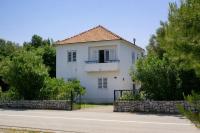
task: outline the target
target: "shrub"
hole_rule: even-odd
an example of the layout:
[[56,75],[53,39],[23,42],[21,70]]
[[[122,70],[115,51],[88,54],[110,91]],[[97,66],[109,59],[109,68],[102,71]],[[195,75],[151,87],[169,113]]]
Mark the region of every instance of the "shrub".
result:
[[0,87],[0,100],[2,101],[15,100],[19,100],[20,98],[20,96],[14,88],[10,88],[8,91],[4,92],[3,93]]
[[134,94],[131,92],[126,92],[124,93],[123,93],[121,97],[120,96],[119,100],[134,101],[139,101],[144,100],[143,94],[142,93],[138,93]]
[[51,100],[70,100],[71,96],[71,92],[73,92],[73,95],[76,96],[79,94],[84,94],[84,88],[81,86],[79,81],[70,81],[66,82],[62,79],[50,78],[46,78],[45,83],[44,85],[40,91],[40,99]]
[[180,105],[178,106],[179,110],[181,113],[182,114],[185,116],[192,122],[196,125],[196,127],[200,128],[200,94],[193,92],[192,91],[192,95],[185,96],[185,100],[196,110],[186,109],[182,106]]

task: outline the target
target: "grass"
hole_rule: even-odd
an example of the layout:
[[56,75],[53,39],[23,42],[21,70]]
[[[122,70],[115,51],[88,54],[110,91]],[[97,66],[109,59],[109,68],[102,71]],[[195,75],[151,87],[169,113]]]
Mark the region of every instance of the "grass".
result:
[[98,106],[99,105],[91,104],[81,104],[81,108],[93,108]]
[[111,104],[100,104],[86,103],[82,103],[81,106],[82,110],[84,108],[91,108],[103,106],[109,105],[113,105]]
[[41,131],[37,130],[33,130],[23,129],[9,128],[0,128],[0,133],[53,133],[51,132]]

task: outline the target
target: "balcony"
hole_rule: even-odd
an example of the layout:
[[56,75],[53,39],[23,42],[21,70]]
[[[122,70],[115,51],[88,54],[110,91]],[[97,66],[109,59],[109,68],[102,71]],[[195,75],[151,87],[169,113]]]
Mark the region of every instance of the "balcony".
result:
[[104,62],[106,63],[100,63],[97,61],[88,61],[84,62],[86,63],[85,67],[85,71],[88,72],[95,72],[110,71],[118,71],[119,69],[119,60],[110,60],[108,61]]

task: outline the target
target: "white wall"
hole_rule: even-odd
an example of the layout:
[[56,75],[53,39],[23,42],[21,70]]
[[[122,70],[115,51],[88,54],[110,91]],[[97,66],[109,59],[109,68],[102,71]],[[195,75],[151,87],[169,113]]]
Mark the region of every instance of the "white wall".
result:
[[[93,42],[85,43],[69,44],[61,46],[62,45],[60,45],[56,47],[56,77],[59,78],[63,78],[66,80],[69,78],[75,78],[79,80],[84,87],[86,87],[86,93],[84,97],[83,95],[83,99],[87,102],[112,102],[113,100],[113,94],[114,90],[121,89],[132,89],[132,84],[131,79],[129,75],[129,69],[132,64],[132,52],[135,48],[134,47],[130,47],[130,44],[123,44],[126,42],[116,41],[103,41],[101,42]],[[86,64],[85,61],[89,60],[88,56],[89,51],[87,50],[91,47],[99,47],[99,46],[103,47],[104,46],[113,46],[117,48],[117,54],[116,56],[118,57],[120,61],[119,66],[120,69],[116,71],[96,72],[86,72],[84,68]],[[106,89],[99,89],[98,86],[98,78],[100,77],[107,77],[108,79],[108,88]],[[75,62],[68,62],[67,59],[67,51],[69,51],[70,50],[76,50],[77,52],[77,61]],[[116,77],[118,78],[113,78]]]

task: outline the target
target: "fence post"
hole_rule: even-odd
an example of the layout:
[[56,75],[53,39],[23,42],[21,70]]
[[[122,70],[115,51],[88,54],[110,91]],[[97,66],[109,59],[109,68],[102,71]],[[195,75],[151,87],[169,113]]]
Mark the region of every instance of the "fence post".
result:
[[116,90],[114,90],[114,101],[116,101]]
[[71,110],[73,110],[73,92],[71,90]]

